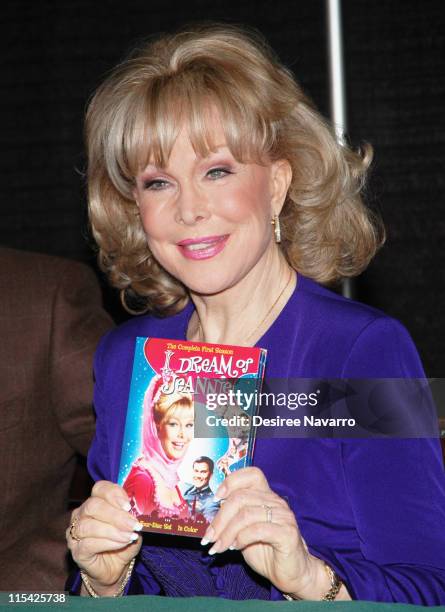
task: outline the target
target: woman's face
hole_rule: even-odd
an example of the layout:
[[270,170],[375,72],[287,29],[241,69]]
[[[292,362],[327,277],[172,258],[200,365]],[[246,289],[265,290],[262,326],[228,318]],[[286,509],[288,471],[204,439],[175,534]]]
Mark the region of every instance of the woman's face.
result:
[[194,412],[192,407],[181,407],[171,412],[173,413],[161,422],[158,429],[158,433],[161,444],[167,456],[171,459],[178,459],[183,457],[194,435]]
[[135,198],[139,206],[141,218],[151,253],[167,271],[193,291],[204,294],[214,294],[236,285],[254,268],[261,269],[260,262],[270,250],[276,248],[272,234],[271,218],[280,212],[291,177],[289,164],[283,160],[264,166],[252,163],[242,164],[235,159],[226,144],[220,121],[215,120],[214,139],[218,149],[204,158],[195,153],[185,128],[180,131],[166,168],[149,165],[136,177]]

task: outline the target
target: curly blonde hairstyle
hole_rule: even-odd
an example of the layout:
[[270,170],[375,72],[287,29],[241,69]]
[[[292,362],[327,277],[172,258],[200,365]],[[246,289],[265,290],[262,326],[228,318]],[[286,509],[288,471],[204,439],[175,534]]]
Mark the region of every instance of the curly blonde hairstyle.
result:
[[189,299],[187,288],[165,271],[150,253],[133,195],[136,175],[151,161],[161,167],[166,165],[176,138],[184,121],[188,124],[191,141],[198,154],[206,156],[214,145],[209,110],[216,107],[220,115],[228,146],[237,161],[262,163],[286,158],[292,167],[292,181],[280,216],[282,235],[281,247],[290,265],[298,271],[321,283],[328,283],[360,274],[384,240],[384,230],[379,220],[362,202],[360,195],[373,152],[368,145],[362,155],[336,142],[333,129],[315,109],[293,77],[259,35],[237,27],[217,24],[185,29],[175,34],[163,35],[137,51],[114,69],[92,98],[86,117],[86,136],[88,152],[89,211],[93,234],[99,247],[99,263],[121,295],[139,298],[140,313],[150,310],[162,315],[180,312]]
[[166,394],[161,393],[160,396],[154,404],[153,409],[153,416],[155,424],[158,426],[165,422],[178,411],[181,409],[189,409],[193,418],[194,412],[194,405],[192,395],[189,393],[183,393],[175,392]]

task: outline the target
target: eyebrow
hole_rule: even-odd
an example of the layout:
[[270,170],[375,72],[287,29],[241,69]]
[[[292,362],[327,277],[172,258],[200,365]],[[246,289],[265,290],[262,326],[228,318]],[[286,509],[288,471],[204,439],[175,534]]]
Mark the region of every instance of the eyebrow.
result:
[[[231,154],[233,158],[234,156],[229,147],[227,143],[223,143],[223,144],[216,145],[214,149],[213,150],[209,150],[209,152],[207,156],[201,159],[205,159],[212,156],[212,155],[216,155],[221,152],[221,149],[227,149],[230,154]],[[168,166],[163,167],[161,166],[157,166],[156,164],[149,161],[145,168],[141,171],[143,172],[147,170],[147,168],[152,168],[156,170],[162,170],[167,171],[168,167]]]

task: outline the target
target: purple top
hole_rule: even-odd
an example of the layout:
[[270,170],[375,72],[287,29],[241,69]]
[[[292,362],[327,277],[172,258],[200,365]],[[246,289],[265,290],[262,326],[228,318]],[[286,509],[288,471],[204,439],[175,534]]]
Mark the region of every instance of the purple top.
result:
[[[272,489],[288,499],[311,553],[327,562],[344,581],[353,599],[434,605],[445,604],[445,476],[438,439],[275,439],[257,439],[253,463],[263,470]],[[334,294],[299,274],[297,287],[279,316],[257,344],[268,351],[266,373],[267,377],[385,378],[425,377],[418,355],[410,337],[401,324],[376,310]],[[237,550],[211,556],[194,540],[144,534],[144,542],[127,592],[176,596],[208,595],[237,599],[283,599],[278,591],[248,568]],[[95,360],[97,431],[87,462],[93,479],[117,480],[136,335],[183,339],[194,306],[190,303],[180,314],[162,319],[146,316],[135,318],[107,334],[100,343]]]

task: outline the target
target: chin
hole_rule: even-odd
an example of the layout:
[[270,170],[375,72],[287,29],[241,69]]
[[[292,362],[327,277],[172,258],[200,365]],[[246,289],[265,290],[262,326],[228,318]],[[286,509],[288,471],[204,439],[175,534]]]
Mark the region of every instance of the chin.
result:
[[185,451],[179,451],[175,449],[169,449],[171,450],[167,450],[166,453],[169,459],[173,459],[173,460],[181,458],[185,453]]
[[198,274],[192,278],[182,280],[183,284],[193,293],[201,295],[215,295],[221,293],[235,285],[237,281],[234,279],[226,279],[218,278],[219,275],[217,271],[215,274],[206,276]]

